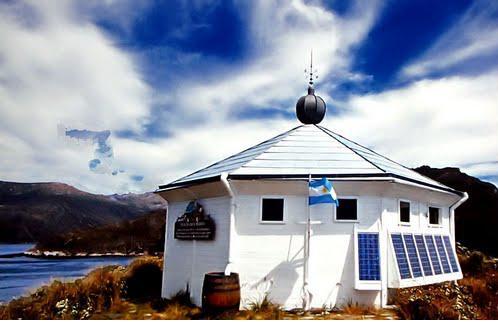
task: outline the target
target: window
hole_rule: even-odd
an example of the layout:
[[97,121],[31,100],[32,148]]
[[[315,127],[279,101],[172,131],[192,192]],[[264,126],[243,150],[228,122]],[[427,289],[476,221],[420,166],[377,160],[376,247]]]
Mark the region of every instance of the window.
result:
[[410,221],[410,203],[405,201],[400,201],[399,207],[400,221],[401,222],[405,223],[409,223]]
[[440,223],[440,208],[433,207],[429,207],[429,223],[433,225],[439,225]]
[[266,222],[283,222],[284,216],[284,198],[262,198],[262,210],[261,221]]
[[357,199],[339,199],[339,205],[336,209],[336,220],[357,220]]
[[380,281],[380,262],[379,239],[379,233],[357,233],[358,242],[358,260],[359,280],[366,281]]

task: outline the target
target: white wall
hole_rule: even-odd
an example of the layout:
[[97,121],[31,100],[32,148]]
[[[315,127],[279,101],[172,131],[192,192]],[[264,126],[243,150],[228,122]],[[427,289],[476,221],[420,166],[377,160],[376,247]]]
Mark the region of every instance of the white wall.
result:
[[[385,305],[388,276],[393,274],[386,268],[391,267],[388,249],[387,232],[392,230],[449,232],[449,222],[448,207],[459,198],[446,193],[389,182],[333,182],[339,197],[353,196],[358,198],[358,222],[338,222],[334,220],[334,207],[330,205],[312,206],[312,219],[322,221],[321,225],[313,225],[310,247],[309,287],[313,295],[312,307],[339,306],[350,301],[370,305]],[[272,301],[290,308],[302,306],[301,293],[303,282],[303,249],[308,190],[306,181],[230,181],[235,193],[235,239],[229,242],[234,249],[234,271],[239,273],[241,282],[242,306],[259,301],[267,293]],[[185,211],[188,201],[193,198],[191,189],[175,193],[175,200],[187,200],[171,202],[168,211],[163,297],[171,297],[189,283],[194,304],[200,305],[203,278],[205,273],[212,271],[224,271],[228,259],[230,198],[226,197],[199,199],[208,213],[214,217],[217,231],[215,241],[195,241],[180,241],[173,238],[174,221]],[[355,224],[358,229],[380,230],[383,292],[376,290],[355,290],[355,259],[353,235]],[[260,205],[262,196],[283,196],[285,200],[284,224],[260,223]],[[442,207],[443,221],[441,227],[429,227],[426,215],[428,205],[437,205]],[[408,199],[411,203],[411,218],[409,226],[400,224],[398,211],[399,199]]]
[[[288,308],[302,307],[301,293],[303,282],[303,252],[305,225],[307,210],[307,183],[252,183],[253,187],[236,185],[238,192],[245,193],[236,197],[237,210],[235,223],[239,248],[237,268],[241,277],[243,305],[260,300],[267,290],[271,300]],[[380,291],[354,291],[354,272],[353,231],[355,223],[363,228],[377,227],[382,209],[381,199],[373,195],[360,195],[356,192],[373,194],[377,188],[373,183],[370,190],[364,185],[356,189],[346,184],[334,183],[336,190],[340,196],[356,196],[358,200],[358,222],[339,222],[334,220],[335,208],[331,205],[318,205],[311,208],[311,219],[321,220],[323,224],[313,225],[310,247],[309,289],[313,295],[312,307],[342,305],[350,301],[361,303],[380,305]],[[260,223],[260,205],[262,197],[260,193],[264,196],[281,196],[285,197],[284,224],[268,224]]]
[[169,298],[173,296],[180,290],[185,290],[187,284],[189,285],[192,301],[197,305],[201,305],[201,297],[204,274],[208,272],[219,271],[224,271],[228,260],[229,230],[229,216],[230,198],[226,197],[217,197],[219,198],[199,199],[198,201],[204,208],[207,214],[211,215],[216,224],[215,241],[187,241],[174,239],[174,224],[177,218],[182,215],[185,211],[188,201],[170,203],[168,208],[167,229],[166,233],[162,297]]
[[[355,290],[355,259],[353,233],[355,224],[359,229],[380,231],[381,235],[382,278],[384,283],[384,291],[387,287],[388,265],[387,231],[400,229],[418,231],[434,230],[448,233],[448,206],[458,198],[448,194],[386,182],[333,182],[339,197],[358,197],[358,222],[340,222],[334,220],[334,207],[330,205],[320,205],[312,207],[311,219],[323,221],[321,225],[314,225],[310,245],[310,258],[309,287],[314,296],[312,303],[312,307],[333,306],[340,306],[350,301],[370,305],[380,305],[386,301],[387,291],[381,299],[382,292],[378,290]],[[303,283],[303,250],[306,212],[307,182],[252,182],[233,182],[236,192],[236,213],[235,226],[237,234],[238,255],[236,259],[236,266],[241,279],[243,306],[262,299],[266,291],[272,301],[290,308],[302,306],[301,291]],[[260,222],[260,199],[265,196],[281,196],[285,197],[284,224],[269,224]],[[430,228],[425,214],[427,205],[437,205],[442,206],[443,222],[440,228]],[[411,201],[411,219],[410,226],[401,226],[399,222],[398,206],[400,198]],[[381,214],[385,224],[381,228],[380,223]]]

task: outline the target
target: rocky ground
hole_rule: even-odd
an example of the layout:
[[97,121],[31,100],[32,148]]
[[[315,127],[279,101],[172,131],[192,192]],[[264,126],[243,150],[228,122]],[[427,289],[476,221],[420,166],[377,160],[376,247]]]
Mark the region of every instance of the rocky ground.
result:
[[408,319],[498,319],[498,259],[486,256],[480,252],[472,251],[458,244],[457,251],[464,276],[464,278],[456,283],[452,282],[402,289],[398,290],[394,302],[400,309],[401,317]]

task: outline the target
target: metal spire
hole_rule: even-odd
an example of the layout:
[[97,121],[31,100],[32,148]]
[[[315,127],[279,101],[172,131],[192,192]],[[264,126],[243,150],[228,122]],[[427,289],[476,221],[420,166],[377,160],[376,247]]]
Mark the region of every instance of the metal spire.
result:
[[314,80],[318,78],[317,74],[316,76],[317,70],[313,70],[313,52],[311,49],[310,56],[310,67],[309,71],[306,68],[304,71],[306,75],[309,72],[309,79],[308,83],[310,88],[313,88]]
[[313,86],[313,53],[311,48],[311,52],[310,55],[311,53],[310,57],[311,55],[310,64],[310,74],[309,85],[312,86]]

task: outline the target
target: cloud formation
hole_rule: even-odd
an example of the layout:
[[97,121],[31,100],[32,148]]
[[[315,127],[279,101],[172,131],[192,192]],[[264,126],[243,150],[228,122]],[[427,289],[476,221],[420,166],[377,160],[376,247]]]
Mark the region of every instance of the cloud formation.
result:
[[[242,24],[244,59],[224,60],[201,51],[185,51],[166,44],[146,49],[123,45],[149,5],[126,1],[94,2],[10,2],[0,4],[0,149],[0,179],[16,181],[63,181],[88,191],[106,193],[153,190],[158,186],[285,131],[298,124],[294,114],[294,103],[305,92],[306,82],[303,71],[308,65],[309,50],[313,48],[319,73],[317,93],[325,99],[329,108],[324,125],[407,165],[460,166],[471,174],[492,180],[498,178],[497,154],[498,128],[497,94],[498,74],[494,68],[488,68],[472,74],[435,74],[493,54],[496,49],[496,23],[489,12],[496,12],[496,5],[481,1],[472,7],[425,52],[399,71],[401,82],[396,87],[338,97],[333,94],[343,82],[365,86],[375,77],[353,69],[356,50],[369,36],[383,9],[381,2],[351,2],[347,10],[339,13],[328,8],[321,1],[264,1],[252,1],[250,6],[235,1],[235,8]],[[199,11],[212,11],[221,4],[201,1],[193,5],[178,6],[178,14],[185,20],[166,34],[186,42],[190,33],[208,32],[212,26],[204,21],[193,21]],[[71,147],[57,139],[56,124],[71,124],[69,136],[89,139],[92,143]],[[103,28],[101,19],[112,20],[121,30],[114,34]],[[147,60],[156,56],[162,57],[156,66],[147,65]],[[189,73],[176,73],[183,69],[189,69]]]
[[78,16],[72,2],[56,2],[34,1],[30,2],[7,2],[0,5],[0,97],[0,148],[2,155],[0,162],[0,172],[2,180],[31,181],[64,181],[88,190],[108,192],[130,188],[128,182],[112,176],[105,178],[88,171],[88,156],[91,152],[84,148],[78,150],[66,148],[57,138],[57,123],[70,124],[75,128],[98,128],[114,130],[129,129],[140,131],[144,121],[149,115],[150,88],[142,79],[131,57],[116,47],[97,27]]
[[415,167],[426,164],[437,167],[456,166],[472,175],[481,176],[490,176],[498,174],[498,104],[498,69],[483,75],[474,77],[465,77],[457,76],[433,80],[422,80],[405,87],[380,93],[354,97],[347,103],[348,111],[334,122],[329,122],[330,128],[336,128],[340,133],[355,139],[396,160],[407,166]]
[[498,14],[498,2],[494,1],[489,1],[477,0],[455,24],[447,31],[428,49],[426,53],[401,70],[401,77],[418,77],[432,74],[453,68],[462,68],[462,65],[469,64],[473,64],[474,69],[479,60],[486,60],[486,64],[480,67],[486,69],[491,64],[498,65],[496,58],[498,55],[498,21],[496,18]]

